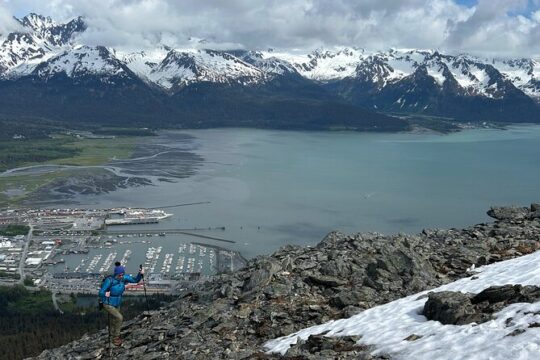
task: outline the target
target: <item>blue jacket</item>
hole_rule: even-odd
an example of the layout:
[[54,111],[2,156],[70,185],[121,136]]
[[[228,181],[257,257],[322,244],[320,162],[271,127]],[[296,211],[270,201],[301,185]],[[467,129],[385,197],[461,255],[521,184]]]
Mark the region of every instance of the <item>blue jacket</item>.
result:
[[[110,305],[115,307],[119,307],[121,303],[122,296],[125,290],[125,283],[138,283],[142,279],[142,275],[139,273],[134,279],[131,275],[125,274],[121,280],[117,278],[112,276],[108,276],[104,281],[99,292],[99,297],[102,303]],[[105,293],[110,290],[110,297],[105,297]]]

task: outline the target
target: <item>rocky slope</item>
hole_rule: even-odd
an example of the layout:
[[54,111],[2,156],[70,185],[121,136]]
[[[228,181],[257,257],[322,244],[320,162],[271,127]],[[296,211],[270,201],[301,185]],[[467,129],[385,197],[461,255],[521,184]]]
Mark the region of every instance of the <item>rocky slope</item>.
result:
[[[347,235],[334,231],[315,247],[286,246],[270,256],[263,256],[253,259],[246,268],[235,273],[216,276],[212,281],[184,291],[178,301],[155,313],[143,315],[125,325],[122,335],[126,340],[122,348],[113,349],[113,356],[119,359],[158,359],[171,358],[194,359],[267,359],[273,356],[262,353],[261,346],[266,340],[289,334],[300,329],[334,319],[350,316],[363,310],[384,303],[467,276],[470,268],[515,257],[535,251],[540,248],[540,205],[534,204],[529,208],[493,208],[487,213],[497,220],[492,223],[483,223],[465,229],[425,230],[421,234],[384,236],[376,233]],[[336,359],[371,359],[368,347],[356,345],[356,338],[331,339],[320,336],[291,348],[286,357],[293,359],[316,359],[330,356]],[[94,359],[108,356],[106,331],[102,331],[57,349],[44,351],[37,359]]]

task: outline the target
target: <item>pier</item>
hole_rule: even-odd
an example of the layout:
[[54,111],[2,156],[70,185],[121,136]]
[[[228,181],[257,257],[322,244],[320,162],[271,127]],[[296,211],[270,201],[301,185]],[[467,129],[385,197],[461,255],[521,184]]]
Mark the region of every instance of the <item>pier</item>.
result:
[[236,243],[236,241],[205,235],[193,233],[187,231],[202,230],[208,230],[206,229],[141,229],[137,230],[119,230],[109,231],[111,230],[102,231],[102,235],[113,235],[136,234],[172,234],[179,234],[184,235],[206,239],[218,241],[228,243]]

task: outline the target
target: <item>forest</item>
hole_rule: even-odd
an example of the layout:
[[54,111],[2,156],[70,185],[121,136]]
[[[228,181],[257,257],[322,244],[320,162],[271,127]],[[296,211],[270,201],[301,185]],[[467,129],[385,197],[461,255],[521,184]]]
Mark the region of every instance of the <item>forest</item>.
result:
[[[104,312],[100,312],[97,307],[97,296],[95,307],[81,307],[76,305],[76,296],[71,296],[70,302],[60,305],[65,314],[61,314],[54,309],[50,292],[46,290],[30,290],[22,286],[0,287],[0,346],[3,360],[15,360],[38,355],[45,349],[57,347],[79,338],[86,333],[91,333],[107,327],[107,318]],[[124,299],[122,306],[122,311],[125,320],[131,319],[146,310],[146,302],[127,295]],[[175,298],[169,295],[153,295],[148,297],[148,305],[151,310],[156,309]]]

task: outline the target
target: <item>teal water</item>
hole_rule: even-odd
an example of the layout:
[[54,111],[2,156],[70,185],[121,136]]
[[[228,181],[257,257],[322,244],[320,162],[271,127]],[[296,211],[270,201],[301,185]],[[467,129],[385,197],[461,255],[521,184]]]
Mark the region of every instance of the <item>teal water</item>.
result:
[[[416,233],[424,228],[461,227],[489,220],[485,213],[491,205],[529,205],[532,201],[540,202],[540,171],[538,151],[540,147],[540,126],[521,126],[503,130],[476,129],[448,135],[428,134],[384,134],[341,132],[295,132],[242,129],[222,129],[185,131],[194,137],[191,148],[206,159],[196,175],[173,183],[160,183],[155,186],[122,190],[109,194],[81,198],[81,202],[98,207],[128,206],[151,207],[210,200],[211,204],[170,209],[174,216],[151,228],[180,228],[226,226],[226,231],[208,231],[207,234],[238,241],[229,248],[239,250],[247,257],[274,251],[284,244],[317,244],[331,229],[349,233],[375,231],[389,234],[399,232]],[[174,147],[174,134],[163,141]],[[199,241],[183,237],[177,241]]]

